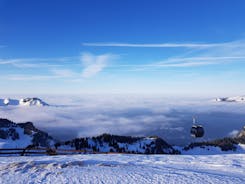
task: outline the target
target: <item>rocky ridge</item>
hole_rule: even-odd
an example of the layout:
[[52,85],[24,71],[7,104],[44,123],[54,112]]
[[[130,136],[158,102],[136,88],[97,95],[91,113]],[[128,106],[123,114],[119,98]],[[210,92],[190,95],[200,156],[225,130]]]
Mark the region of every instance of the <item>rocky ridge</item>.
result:
[[[33,145],[43,147],[49,147],[53,145],[54,143],[54,139],[45,132],[38,129],[31,122],[21,123],[15,123],[7,119],[0,119],[0,142],[2,142],[4,147],[6,147],[4,145],[8,145],[7,147],[10,147],[12,142],[15,141],[23,141],[20,143],[24,144],[18,146],[22,148],[26,146]],[[9,144],[3,144],[7,142]]]

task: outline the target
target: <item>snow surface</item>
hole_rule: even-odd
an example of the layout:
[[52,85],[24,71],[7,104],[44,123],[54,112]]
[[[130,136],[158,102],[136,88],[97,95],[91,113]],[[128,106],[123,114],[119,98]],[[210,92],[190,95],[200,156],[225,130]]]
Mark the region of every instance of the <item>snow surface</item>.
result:
[[116,154],[91,154],[89,155],[53,156],[19,157],[0,157],[0,183],[4,184],[7,183],[76,183],[143,183],[199,183],[245,183],[245,154],[205,155],[206,156],[195,155],[138,155]]

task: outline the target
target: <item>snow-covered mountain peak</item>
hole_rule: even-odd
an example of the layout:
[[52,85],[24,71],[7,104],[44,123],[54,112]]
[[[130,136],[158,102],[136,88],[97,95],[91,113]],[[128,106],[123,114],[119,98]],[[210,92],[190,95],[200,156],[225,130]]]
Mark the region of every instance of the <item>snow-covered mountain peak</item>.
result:
[[19,106],[17,105],[22,106],[48,106],[48,104],[39,98],[33,97],[35,98],[24,98],[19,100],[17,99],[9,99],[11,98],[0,99],[0,106],[10,106],[8,105]]
[[20,99],[19,103],[20,105],[31,106],[45,106],[49,105],[40,99],[35,97],[34,98],[30,98]]
[[0,106],[17,105],[19,105],[19,100],[7,98],[4,99],[0,99]]
[[215,101],[220,102],[245,102],[245,96],[236,96],[234,97],[226,97],[216,98]]

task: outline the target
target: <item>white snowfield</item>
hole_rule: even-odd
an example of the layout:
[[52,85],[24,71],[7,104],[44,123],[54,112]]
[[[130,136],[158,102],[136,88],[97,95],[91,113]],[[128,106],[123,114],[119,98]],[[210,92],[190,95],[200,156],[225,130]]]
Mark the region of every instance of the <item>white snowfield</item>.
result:
[[245,154],[239,154],[209,155],[202,156],[198,155],[139,155],[117,154],[93,154],[89,155],[52,156],[22,157],[0,157],[0,184],[11,183],[50,183],[54,184],[71,183],[104,183],[108,184],[113,183],[133,183],[137,184],[158,183],[212,183],[238,183],[240,184],[245,183]]

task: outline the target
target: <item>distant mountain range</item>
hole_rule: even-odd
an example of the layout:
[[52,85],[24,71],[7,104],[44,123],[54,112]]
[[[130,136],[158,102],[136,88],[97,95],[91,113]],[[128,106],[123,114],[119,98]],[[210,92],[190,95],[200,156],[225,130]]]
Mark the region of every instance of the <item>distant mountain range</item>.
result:
[[216,98],[215,101],[220,102],[245,102],[245,96],[237,96],[235,97],[226,97]]
[[162,139],[158,137],[155,136],[151,137],[140,137],[122,136],[106,134],[102,134],[102,135],[95,137],[77,138],[70,141],[62,142],[60,142],[56,144],[56,148],[82,150],[98,152],[111,152],[126,153],[149,154],[175,154],[180,153],[176,150],[170,145]]
[[178,154],[190,151],[198,148],[204,151],[208,151],[212,148],[218,148],[222,151],[236,151],[240,144],[245,145],[245,127],[233,138],[229,137],[205,142],[195,142],[183,148],[177,148],[172,146],[162,139],[156,136],[146,137],[140,137],[122,136],[107,134],[103,134],[99,136],[95,137],[91,137],[77,138],[63,142],[56,140],[49,135],[45,132],[38,129],[31,122],[23,123],[15,123],[6,119],[0,119],[0,148],[15,148],[38,147],[59,149],[68,150],[82,150],[86,152],[93,152],[106,153],[110,152],[125,153],[150,154]]
[[158,137],[142,137],[120,136],[112,135],[108,134],[104,134],[100,136],[95,137],[79,138],[64,142],[62,142],[55,140],[50,136],[46,133],[42,131],[37,129],[31,122],[17,124],[13,122],[6,119],[0,119],[0,148],[24,148],[28,146],[53,147],[62,149],[77,150],[82,150],[100,152],[112,152],[131,153],[166,154],[173,154],[177,153],[176,150],[162,139]]
[[33,97],[35,98],[26,98],[18,100],[16,99],[11,99],[7,98],[3,99],[0,99],[0,106],[9,106],[9,105],[16,106],[20,105],[18,106],[48,106],[48,104],[39,98]]

